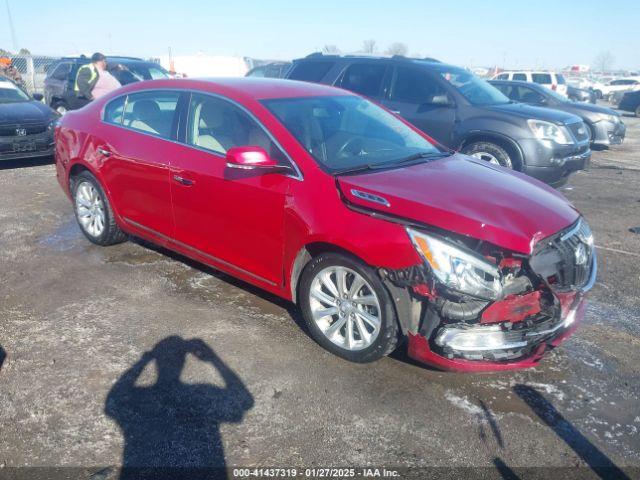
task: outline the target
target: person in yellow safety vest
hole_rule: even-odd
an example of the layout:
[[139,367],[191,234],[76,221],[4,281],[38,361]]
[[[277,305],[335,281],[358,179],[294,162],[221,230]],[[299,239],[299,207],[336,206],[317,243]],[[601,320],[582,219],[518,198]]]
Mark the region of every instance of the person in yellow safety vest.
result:
[[97,52],[92,55],[90,63],[83,65],[79,68],[76,78],[74,89],[77,98],[83,103],[87,103],[94,99],[92,93],[93,89],[98,81],[99,74],[99,70],[106,70],[106,57],[101,53]]

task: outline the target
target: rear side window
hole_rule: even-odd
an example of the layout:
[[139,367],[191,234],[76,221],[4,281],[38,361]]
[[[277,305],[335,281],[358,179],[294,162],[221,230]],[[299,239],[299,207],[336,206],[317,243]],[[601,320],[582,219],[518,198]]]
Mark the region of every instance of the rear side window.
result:
[[71,63],[59,63],[56,67],[51,74],[51,78],[58,80],[65,80],[69,74],[71,69]]
[[566,84],[566,81],[563,75],[561,74],[557,74],[556,76],[558,85],[559,84],[562,85]]
[[107,104],[104,111],[104,115],[103,120],[108,123],[119,125],[121,126],[126,96],[122,96],[113,100]]
[[339,86],[343,88],[365,96],[374,97],[379,96],[381,91],[384,77],[387,66],[382,64],[360,63],[355,63],[346,68]]
[[129,95],[124,112],[122,124],[129,128],[164,138],[171,138],[174,119],[179,97],[179,92],[171,92],[154,91],[150,92],[142,92]]
[[513,76],[513,80],[520,81],[527,81],[527,78],[525,73],[514,73]]
[[532,81],[535,83],[548,85],[553,83],[552,80],[551,75],[547,73],[533,73],[532,76]]
[[510,75],[506,73],[502,73],[496,77],[496,79],[503,80],[508,80],[509,76]]
[[297,80],[313,82],[320,82],[331,68],[335,62],[327,61],[302,61],[295,64],[289,78],[293,80]]
[[445,89],[434,80],[426,74],[410,68],[402,67],[397,67],[394,81],[390,98],[394,101],[405,102],[419,104],[431,103],[434,97],[442,95],[447,95]]

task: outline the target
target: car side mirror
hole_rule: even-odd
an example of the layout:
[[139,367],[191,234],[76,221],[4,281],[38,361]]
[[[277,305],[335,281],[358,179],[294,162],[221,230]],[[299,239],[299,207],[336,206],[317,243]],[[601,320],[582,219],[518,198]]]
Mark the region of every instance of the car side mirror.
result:
[[42,101],[44,97],[43,94],[39,93],[34,93],[33,95],[32,93],[32,98],[37,101]]
[[231,168],[248,170],[263,169],[272,169],[283,168],[277,161],[271,158],[263,148],[256,146],[244,146],[240,147],[233,147],[228,150],[226,154],[227,167]]

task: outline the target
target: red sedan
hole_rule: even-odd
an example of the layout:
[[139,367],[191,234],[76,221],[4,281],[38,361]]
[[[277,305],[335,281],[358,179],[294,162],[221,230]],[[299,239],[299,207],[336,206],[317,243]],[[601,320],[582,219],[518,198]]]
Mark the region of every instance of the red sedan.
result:
[[331,87],[290,81],[258,79],[225,79],[221,80],[158,80],[128,86],[64,116],[56,130],[56,161],[58,181],[72,201],[80,228],[91,242],[105,246],[124,241],[130,235],[145,238],[299,304],[313,339],[330,351],[353,362],[370,362],[390,353],[407,337],[409,356],[438,368],[471,371],[530,367],[574,330],[584,313],[584,295],[595,282],[596,260],[592,234],[586,222],[561,194],[531,178],[445,149],[398,117],[362,97]]

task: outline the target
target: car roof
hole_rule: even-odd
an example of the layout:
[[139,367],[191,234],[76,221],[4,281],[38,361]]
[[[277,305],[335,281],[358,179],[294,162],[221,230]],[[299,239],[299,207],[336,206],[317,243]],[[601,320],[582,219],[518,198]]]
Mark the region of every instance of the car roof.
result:
[[319,96],[355,96],[352,92],[321,84],[290,80],[271,78],[241,77],[226,77],[222,78],[202,78],[168,79],[153,80],[131,84],[131,90],[143,90],[147,88],[171,88],[194,89],[212,93],[216,93],[227,96],[255,100],[308,97]]
[[305,61],[324,61],[328,60],[339,61],[346,63],[357,61],[378,61],[404,63],[409,63],[422,66],[435,65],[454,68],[462,68],[457,66],[446,64],[436,59],[428,57],[424,58],[419,58],[407,57],[400,55],[387,56],[359,54],[349,55],[327,55],[320,53],[313,53],[308,56],[292,60],[295,63]]
[[[131,62],[135,62],[154,63],[147,60],[135,57],[119,56],[106,56],[108,61],[117,61],[122,63]],[[92,61],[90,57],[61,57],[60,61],[84,62],[88,63]]]

